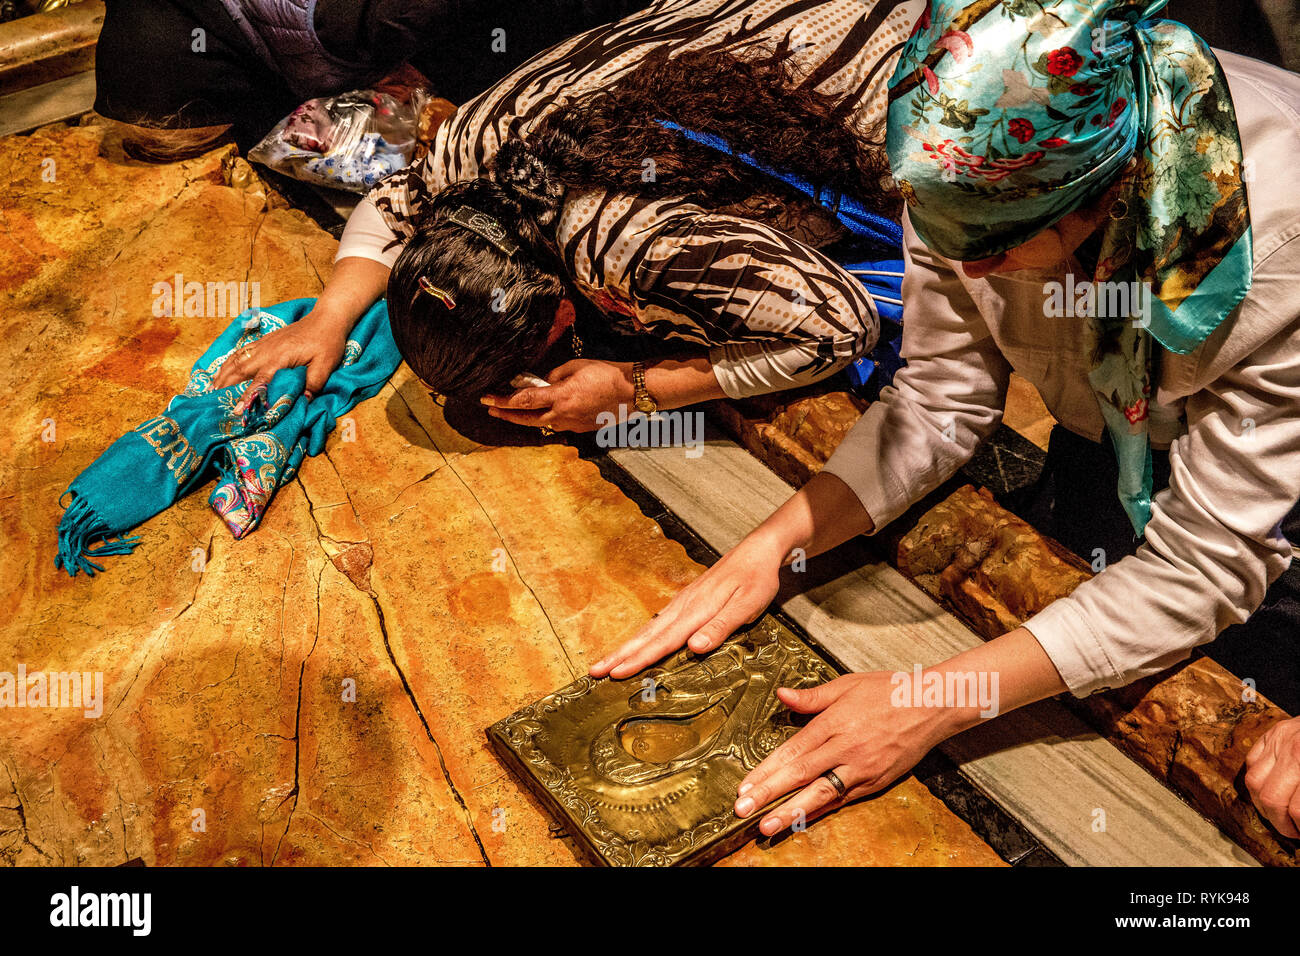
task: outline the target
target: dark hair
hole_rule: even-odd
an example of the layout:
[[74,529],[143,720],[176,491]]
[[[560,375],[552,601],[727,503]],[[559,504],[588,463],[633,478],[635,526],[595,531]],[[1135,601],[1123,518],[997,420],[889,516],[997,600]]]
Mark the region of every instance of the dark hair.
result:
[[[671,57],[658,50],[613,85],[560,105],[523,138],[503,141],[486,178],[450,185],[422,207],[415,220],[416,232],[395,263],[388,282],[388,305],[395,341],[409,365],[435,392],[464,397],[502,389],[536,359],[545,345],[555,311],[571,285],[554,244],[554,226],[568,189],[599,188],[630,192],[651,198],[674,196],[718,209],[764,192],[780,194],[792,206],[812,206],[812,200],[747,165],[685,138],[656,119],[722,137],[737,152],[855,197],[886,215],[898,212],[897,196],[887,189],[888,163],[878,143],[880,130],[851,126],[852,99],[816,92],[796,74],[787,42],[772,49],[756,49],[741,55],[717,50],[692,51]],[[511,256],[480,235],[448,219],[463,205],[496,218],[520,248]],[[420,289],[420,278],[454,296],[454,309]],[[647,159],[653,160],[654,175],[646,178]]]

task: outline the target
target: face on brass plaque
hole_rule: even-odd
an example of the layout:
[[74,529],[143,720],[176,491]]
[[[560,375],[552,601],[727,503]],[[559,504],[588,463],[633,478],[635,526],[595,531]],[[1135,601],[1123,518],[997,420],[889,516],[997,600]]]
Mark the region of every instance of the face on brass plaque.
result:
[[835,678],[838,673],[777,620],[766,617],[703,658],[682,650],[634,677],[618,681],[585,677],[494,724],[487,732],[499,754],[533,789],[593,860],[610,865],[669,865],[710,862],[744,842],[757,825],[760,813],[743,820],[732,813],[739,781],[806,721],[783,706],[775,694],[778,687],[810,687]]

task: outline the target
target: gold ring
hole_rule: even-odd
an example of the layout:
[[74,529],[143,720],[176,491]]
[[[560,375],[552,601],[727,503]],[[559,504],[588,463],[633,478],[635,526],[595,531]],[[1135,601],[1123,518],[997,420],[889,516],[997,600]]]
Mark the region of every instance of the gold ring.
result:
[[554,429],[545,425],[540,426],[541,434],[546,437],[553,436],[555,433]]
[[837,793],[838,797],[842,799],[847,794],[847,788],[838,776],[833,770],[828,770],[821,775],[830,783]]

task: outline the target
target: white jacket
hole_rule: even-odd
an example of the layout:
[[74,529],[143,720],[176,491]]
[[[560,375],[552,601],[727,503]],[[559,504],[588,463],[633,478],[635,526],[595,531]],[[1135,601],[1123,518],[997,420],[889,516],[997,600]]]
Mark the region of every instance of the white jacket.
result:
[[[1157,496],[1143,546],[1026,622],[1076,696],[1128,683],[1171,666],[1259,607],[1268,585],[1288,567],[1292,549],[1278,524],[1300,497],[1300,129],[1300,76],[1241,56],[1215,50],[1228,80],[1241,131],[1253,238],[1254,276],[1249,294],[1206,342],[1187,356],[1160,350],[1158,389],[1151,410],[1152,442],[1170,447],[1171,485]],[[967,278],[958,264],[929,252],[907,223],[903,352],[909,363],[845,439],[824,469],[850,484],[879,528],[956,472],[1000,421],[1012,369],[1033,383],[1060,424],[1097,441],[1105,429],[1089,380],[1083,318],[1045,318],[1043,282]],[[1097,488],[1100,503],[1116,489]]]

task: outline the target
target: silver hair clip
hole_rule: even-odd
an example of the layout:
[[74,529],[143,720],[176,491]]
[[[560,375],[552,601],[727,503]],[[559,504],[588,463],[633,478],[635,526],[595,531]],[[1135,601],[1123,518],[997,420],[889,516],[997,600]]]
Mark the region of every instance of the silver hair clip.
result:
[[509,258],[519,250],[519,244],[509,237],[501,223],[493,217],[467,206],[461,206],[448,217],[450,221],[475,233],[486,240]]

